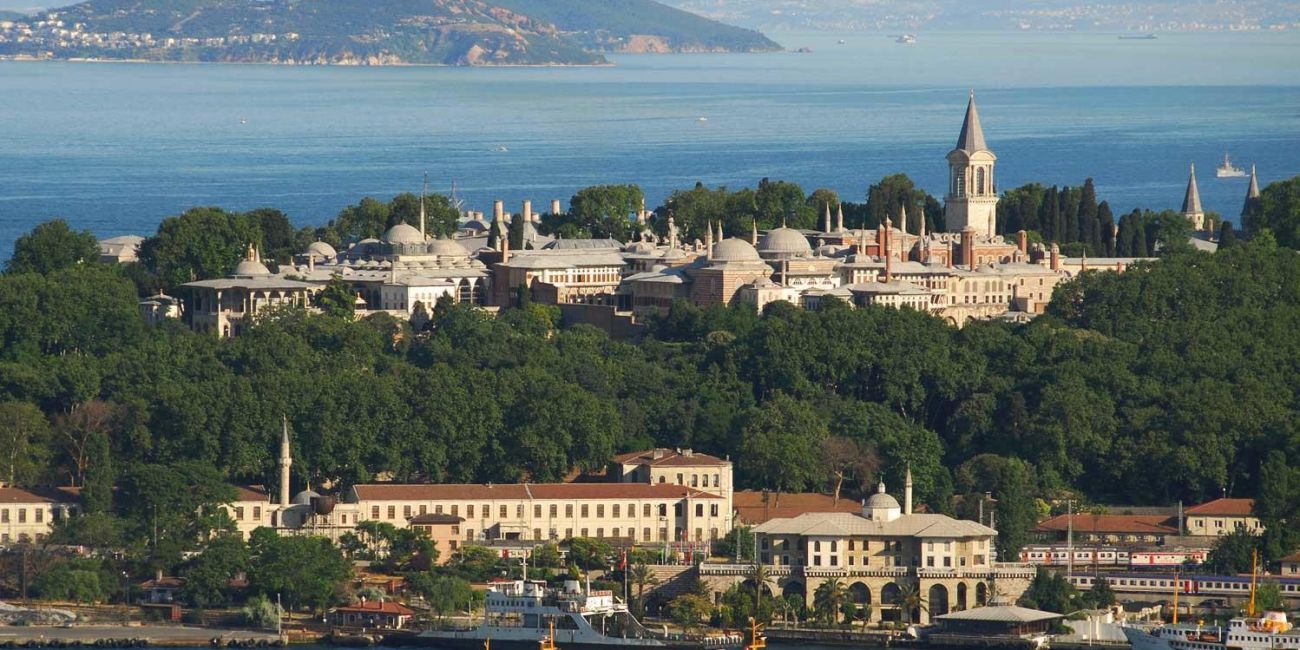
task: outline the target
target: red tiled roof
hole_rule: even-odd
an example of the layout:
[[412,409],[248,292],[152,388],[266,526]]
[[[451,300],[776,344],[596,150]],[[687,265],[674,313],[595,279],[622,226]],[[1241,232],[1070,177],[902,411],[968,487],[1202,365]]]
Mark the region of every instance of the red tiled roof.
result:
[[857,513],[861,511],[861,505],[854,499],[840,498],[837,502],[832,496],[815,493],[778,493],[747,490],[733,493],[733,508],[737,515],[737,524],[756,525],[777,518],[792,518],[807,513],[819,513],[840,512]]
[[236,485],[235,488],[237,493],[235,501],[240,502],[270,502],[269,493],[265,486],[258,485],[242,486]]
[[1190,515],[1245,517],[1251,516],[1253,508],[1254,499],[1228,498],[1220,498],[1201,504],[1186,509],[1185,514]]
[[1281,559],[1282,562],[1295,563],[1300,563],[1300,551],[1299,551]]
[[688,497],[716,499],[721,497],[684,486],[668,484],[616,483],[551,483],[547,484],[367,484],[354,486],[358,499],[369,501],[493,500],[498,499],[525,500],[609,499],[676,499]]
[[723,460],[711,455],[689,451],[680,451],[669,449],[662,448],[622,454],[614,457],[614,461],[620,464],[691,467],[696,466],[721,466],[730,465],[729,461]]
[[9,487],[0,487],[0,503],[73,503],[79,500],[80,488],[67,487],[26,489]]
[[377,613],[404,616],[410,616],[414,614],[413,610],[399,603],[388,601],[364,601],[359,603],[351,605],[338,607],[335,611],[339,612],[356,613]]
[[[1168,524],[1170,517],[1163,515],[1096,515],[1085,513],[1075,513],[1073,517],[1073,530],[1077,533],[1121,533],[1144,534],[1177,534],[1177,528]],[[1069,528],[1070,515],[1060,515],[1039,523],[1036,529],[1040,532],[1066,532]]]
[[186,579],[179,577],[169,577],[156,578],[145,581],[138,586],[142,589],[178,589],[184,586]]

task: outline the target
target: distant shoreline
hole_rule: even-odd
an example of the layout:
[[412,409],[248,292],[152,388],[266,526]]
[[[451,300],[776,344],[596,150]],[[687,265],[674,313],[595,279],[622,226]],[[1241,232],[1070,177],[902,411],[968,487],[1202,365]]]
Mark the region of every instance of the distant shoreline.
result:
[[459,65],[439,63],[393,63],[371,64],[325,63],[290,63],[267,61],[209,61],[163,60],[131,58],[116,59],[77,57],[36,57],[28,55],[0,55],[0,61],[23,62],[58,62],[104,64],[124,63],[129,64],[196,65],[232,65],[296,67],[349,68],[391,68],[414,67],[483,69],[504,68],[605,68],[616,67],[616,63],[570,64],[558,63]]

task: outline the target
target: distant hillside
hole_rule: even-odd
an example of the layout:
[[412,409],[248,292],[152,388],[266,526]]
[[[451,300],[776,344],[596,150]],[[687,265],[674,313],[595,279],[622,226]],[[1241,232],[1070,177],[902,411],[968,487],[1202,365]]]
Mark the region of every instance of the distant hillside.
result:
[[[569,33],[590,49],[621,51],[644,51],[658,45],[671,51],[735,51],[739,52],[779,50],[780,46],[757,31],[731,26],[656,2],[635,0],[495,0],[494,4],[554,25],[561,31]],[[648,43],[647,36],[658,40]]]
[[732,27],[648,0],[607,0],[601,3],[578,0],[90,0],[33,17],[34,36],[23,38],[0,31],[0,54],[154,60],[378,65],[389,64],[508,65],[599,64],[607,62],[601,52],[615,50],[664,51],[747,51],[773,49],[777,46],[757,32]]
[[0,21],[19,20],[26,19],[28,15],[18,12],[6,10],[0,10]]
[[1276,29],[1300,27],[1300,0],[838,0],[832,3],[824,0],[664,0],[674,7],[726,22],[764,30],[872,30],[977,29],[1040,30],[1171,31]]

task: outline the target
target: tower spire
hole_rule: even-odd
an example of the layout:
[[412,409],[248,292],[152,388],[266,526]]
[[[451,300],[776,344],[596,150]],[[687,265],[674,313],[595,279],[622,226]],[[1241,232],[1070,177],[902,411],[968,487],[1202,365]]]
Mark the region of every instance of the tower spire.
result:
[[975,93],[973,88],[970,92],[967,110],[956,148],[970,153],[987,150],[987,148],[975,100]]
[[1252,201],[1259,199],[1261,195],[1258,182],[1255,164],[1252,164],[1249,187],[1243,206],[1242,213],[1243,219],[1251,209]]
[[837,204],[836,227],[837,232],[844,232],[844,217],[843,213],[842,202]]
[[1181,213],[1191,221],[1194,230],[1199,231],[1203,229],[1204,216],[1196,178],[1196,172],[1194,162],[1190,166],[1189,178]]
[[913,514],[913,489],[912,474],[910,470],[910,462],[906,468],[904,488],[904,495],[903,514],[908,515]]

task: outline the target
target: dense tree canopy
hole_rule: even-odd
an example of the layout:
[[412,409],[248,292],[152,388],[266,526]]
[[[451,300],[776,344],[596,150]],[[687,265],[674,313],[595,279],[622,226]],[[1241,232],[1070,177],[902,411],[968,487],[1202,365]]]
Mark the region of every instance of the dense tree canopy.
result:
[[97,261],[99,253],[98,240],[90,231],[75,232],[63,219],[55,219],[36,226],[31,232],[20,237],[15,241],[13,253],[7,264],[8,272],[26,272],[45,273],[83,263]]

